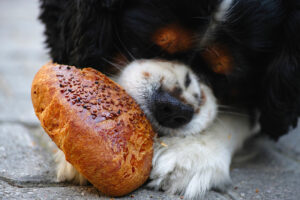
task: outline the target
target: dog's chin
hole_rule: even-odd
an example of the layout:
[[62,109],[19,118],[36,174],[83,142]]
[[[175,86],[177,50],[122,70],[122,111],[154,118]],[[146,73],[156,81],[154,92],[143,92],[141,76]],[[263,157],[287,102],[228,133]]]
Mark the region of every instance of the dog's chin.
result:
[[[154,60],[144,60],[140,61],[135,61],[124,68],[117,81],[136,101],[149,119],[159,136],[174,136],[178,137],[197,134],[202,132],[210,126],[215,119],[216,121],[217,107],[216,100],[210,88],[201,82],[195,74],[185,65],[178,63]],[[161,125],[156,119],[150,109],[151,105],[149,101],[154,92],[160,88],[165,88],[166,90],[170,90],[175,87],[179,87],[183,90],[180,99],[184,99],[187,103],[193,107],[194,111],[192,119],[186,124],[176,128],[171,128]],[[187,88],[180,84],[185,82],[184,78],[186,73],[190,73],[191,85]]]

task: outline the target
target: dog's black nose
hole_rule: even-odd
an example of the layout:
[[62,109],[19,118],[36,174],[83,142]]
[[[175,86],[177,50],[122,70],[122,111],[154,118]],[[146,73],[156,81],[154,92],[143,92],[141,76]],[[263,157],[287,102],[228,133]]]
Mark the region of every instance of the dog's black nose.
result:
[[153,115],[160,125],[171,128],[177,128],[186,124],[190,122],[193,116],[194,112],[193,107],[189,105],[185,104],[176,98],[171,95],[167,92],[163,91],[160,89],[153,94],[151,100],[151,104],[150,108]]

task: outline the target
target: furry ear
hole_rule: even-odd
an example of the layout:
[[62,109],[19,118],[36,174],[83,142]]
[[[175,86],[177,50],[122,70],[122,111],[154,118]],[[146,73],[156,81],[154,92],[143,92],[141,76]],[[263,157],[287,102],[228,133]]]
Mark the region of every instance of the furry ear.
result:
[[266,133],[276,140],[282,135],[288,132],[291,126],[296,126],[300,115],[300,34],[299,36],[300,28],[300,12],[295,9],[300,6],[299,0],[293,2],[298,5],[292,5],[291,1],[287,1],[285,6],[287,11],[282,18],[283,19],[282,24],[280,38],[278,38],[278,43],[276,51],[278,54],[271,57],[276,58],[272,61],[267,69],[266,74],[262,83],[262,94],[261,119],[262,131]]
[[118,11],[121,9],[122,4],[122,0],[67,0],[63,1],[57,0],[42,0],[41,6],[42,10],[40,18],[46,25],[46,29],[47,43],[50,48],[50,53],[54,61],[60,63],[84,67],[93,66],[103,66],[104,64],[103,57],[109,57],[114,54],[116,42],[116,31]]
[[263,83],[263,94],[262,92],[263,99],[263,103],[261,106],[261,119],[262,131],[266,133],[272,137],[272,138],[277,139],[282,135],[288,132],[290,127],[297,125],[298,117],[300,114],[300,58],[299,59],[300,52],[298,52],[298,55],[291,55],[294,54],[285,50],[277,56],[279,57],[269,66],[269,68],[266,73],[267,75]]

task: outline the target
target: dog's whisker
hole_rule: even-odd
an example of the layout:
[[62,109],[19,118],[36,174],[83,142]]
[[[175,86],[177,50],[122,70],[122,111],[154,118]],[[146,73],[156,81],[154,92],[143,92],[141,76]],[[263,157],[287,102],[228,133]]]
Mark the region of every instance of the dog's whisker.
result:
[[248,118],[248,115],[236,112],[232,112],[222,111],[218,111],[218,113],[222,114],[226,114],[236,116],[244,117]]
[[219,117],[215,117],[217,118],[215,119],[217,123],[219,123],[222,127],[223,129],[227,130],[227,127],[225,126],[225,122],[222,122],[224,121],[219,118]]
[[241,113],[244,111],[236,107],[227,105],[222,105],[218,104],[218,106],[219,110],[224,111],[229,111],[232,112],[230,111],[234,112]]
[[114,67],[120,72],[122,72],[122,70],[121,66],[116,63],[113,62],[106,59],[107,58],[102,58],[102,60],[103,60],[109,64]]
[[218,107],[228,108],[232,109],[233,108],[234,110],[235,107],[227,105],[218,104]]
[[136,60],[136,59],[133,55],[129,50],[121,39],[118,33],[118,31],[116,34],[119,41],[123,47],[125,51],[126,51],[131,58],[131,59]]

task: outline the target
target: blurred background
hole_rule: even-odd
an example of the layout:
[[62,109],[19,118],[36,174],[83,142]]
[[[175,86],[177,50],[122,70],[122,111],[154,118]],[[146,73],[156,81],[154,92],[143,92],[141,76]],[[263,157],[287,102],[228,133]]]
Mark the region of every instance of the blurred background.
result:
[[[41,66],[50,60],[47,54],[47,50],[44,45],[43,26],[38,20],[39,6],[38,0],[0,0],[0,199],[83,199],[105,199],[91,186],[81,187],[65,183],[56,183],[55,179],[54,164],[51,151],[53,146],[48,137],[43,132],[35,115],[32,107],[30,95],[31,83],[35,74]],[[300,129],[298,128],[282,138],[276,143],[265,138],[253,141],[248,145],[243,156],[237,157],[249,159],[236,159],[232,166],[231,172],[233,179],[233,183],[228,193],[223,193],[211,191],[206,199],[292,199],[296,200],[300,199]],[[122,199],[182,199],[178,196],[172,196],[159,192],[154,192],[143,188],[134,193],[133,195]]]
[[0,0],[0,73],[0,121],[20,122],[30,124],[34,124],[38,122],[33,112],[30,97],[30,88],[33,77],[39,68],[49,60],[45,46],[43,43],[43,27],[37,19],[38,15],[38,0]]

